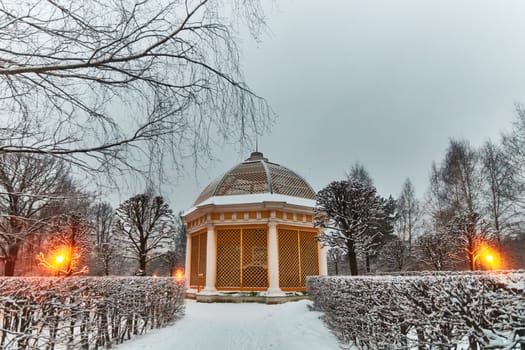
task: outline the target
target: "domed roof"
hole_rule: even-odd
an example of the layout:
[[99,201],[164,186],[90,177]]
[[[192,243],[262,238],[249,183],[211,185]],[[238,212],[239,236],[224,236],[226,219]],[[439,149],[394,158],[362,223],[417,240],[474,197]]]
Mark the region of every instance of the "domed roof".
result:
[[259,152],[253,152],[250,157],[227,172],[224,175],[210,183],[200,194],[194,204],[197,205],[214,196],[244,195],[249,194],[258,194],[265,193],[278,194],[296,197],[314,200],[316,199],[316,193],[306,181],[296,173],[285,167],[278,164],[272,163]]

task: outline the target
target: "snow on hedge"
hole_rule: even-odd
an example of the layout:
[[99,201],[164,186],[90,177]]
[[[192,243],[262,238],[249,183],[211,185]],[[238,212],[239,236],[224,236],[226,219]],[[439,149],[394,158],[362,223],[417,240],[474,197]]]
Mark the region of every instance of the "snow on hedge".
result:
[[432,348],[453,349],[467,348],[474,349],[509,349],[518,348],[520,343],[525,343],[525,271],[502,271],[504,272],[446,273],[423,273],[405,276],[308,277],[307,282],[308,290],[314,302],[314,306],[325,313],[325,322],[343,342],[364,349],[428,349]]
[[171,323],[184,314],[184,283],[176,281],[171,278],[124,277],[99,278],[91,277],[57,278],[14,278],[0,278],[0,349],[89,349],[106,348],[129,339],[135,335],[144,333],[153,328],[159,328]]

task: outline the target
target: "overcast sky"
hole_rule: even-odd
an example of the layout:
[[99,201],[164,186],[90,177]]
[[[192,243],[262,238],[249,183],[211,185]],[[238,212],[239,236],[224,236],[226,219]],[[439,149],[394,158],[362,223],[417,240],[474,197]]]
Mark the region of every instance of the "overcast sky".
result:
[[[259,148],[271,161],[284,165],[300,174],[318,191],[331,181],[342,179],[356,161],[361,162],[369,171],[380,194],[397,196],[406,177],[411,177],[420,198],[426,190],[431,163],[442,159],[450,137],[468,139],[475,147],[489,138],[497,141],[502,130],[509,129],[514,115],[514,105],[525,100],[525,1],[462,1],[324,0],[279,0],[268,12],[270,32],[259,45],[249,40],[243,40],[243,66],[248,84],[259,94],[266,98],[278,116],[271,132],[259,141]],[[190,163],[185,174],[172,187],[167,197],[175,211],[189,208],[202,189],[213,179],[249,156],[249,150],[240,155],[234,147],[213,150],[218,161],[195,178]]]

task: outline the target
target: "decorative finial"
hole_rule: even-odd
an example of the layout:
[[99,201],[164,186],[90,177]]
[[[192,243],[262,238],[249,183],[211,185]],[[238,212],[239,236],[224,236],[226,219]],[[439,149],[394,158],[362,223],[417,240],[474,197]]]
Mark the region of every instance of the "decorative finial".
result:
[[256,151],[258,152],[252,152],[249,158],[244,161],[258,161],[260,160],[264,161],[268,161],[268,159],[264,157],[263,153]]

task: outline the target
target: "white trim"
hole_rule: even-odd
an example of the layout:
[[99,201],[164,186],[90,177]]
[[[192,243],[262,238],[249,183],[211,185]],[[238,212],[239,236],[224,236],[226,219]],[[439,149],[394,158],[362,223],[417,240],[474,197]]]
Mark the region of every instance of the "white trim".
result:
[[185,267],[185,281],[186,289],[189,290],[190,288],[191,268],[191,261],[192,243],[191,238],[189,234],[187,234],[186,245]]
[[238,195],[218,196],[213,196],[193,207],[182,215],[186,216],[197,210],[207,206],[221,206],[232,205],[255,204],[264,204],[266,203],[270,204],[279,203],[298,206],[307,208],[311,210],[315,207],[316,202],[315,200],[291,196],[279,194],[265,193],[259,194]]
[[319,259],[320,259],[319,263],[320,267],[319,275],[322,276],[326,276],[328,275],[327,258],[327,252],[328,248],[326,247],[321,247],[319,250],[319,255],[320,253]]
[[216,281],[216,236],[215,229],[213,225],[208,225],[207,230],[207,239],[206,262],[206,285],[204,289],[201,293],[207,294],[216,293],[215,283]]
[[268,272],[269,286],[267,290],[267,295],[282,295],[283,293],[279,286],[279,269],[278,250],[277,227],[277,223],[271,220],[268,224],[268,252],[267,256],[268,262]]

